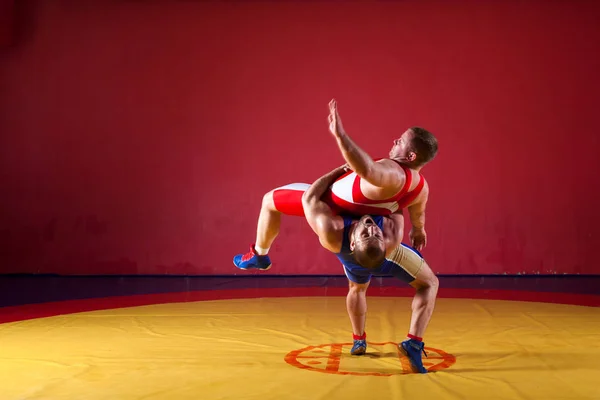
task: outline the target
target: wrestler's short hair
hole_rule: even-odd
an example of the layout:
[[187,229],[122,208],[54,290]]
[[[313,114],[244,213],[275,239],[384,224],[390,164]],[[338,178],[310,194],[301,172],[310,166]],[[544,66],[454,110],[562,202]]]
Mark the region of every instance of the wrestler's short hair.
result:
[[381,266],[385,259],[385,250],[379,243],[375,242],[364,241],[362,242],[357,242],[354,248],[353,253],[355,258],[359,265],[365,268],[369,269],[373,269]]
[[417,157],[414,163],[421,167],[434,159],[438,151],[438,143],[436,138],[432,133],[421,127],[411,127],[410,129],[413,134],[410,145],[411,149],[416,153]]

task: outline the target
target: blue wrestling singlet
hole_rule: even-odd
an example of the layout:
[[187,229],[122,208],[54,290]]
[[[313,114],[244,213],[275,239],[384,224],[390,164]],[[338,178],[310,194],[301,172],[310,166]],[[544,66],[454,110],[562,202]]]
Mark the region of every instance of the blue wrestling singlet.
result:
[[[356,220],[349,216],[342,216],[344,221],[344,227],[342,247],[340,252],[335,254],[341,262],[344,268],[346,276],[353,282],[360,284],[366,283],[370,281],[371,276],[392,276],[408,283],[412,282],[415,278],[397,262],[387,258],[383,261],[382,265],[377,268],[372,269],[368,269],[358,264],[350,248],[350,242],[349,233],[352,222]],[[379,228],[383,230],[383,216],[371,216]],[[407,245],[401,244],[407,251],[411,251],[417,254],[420,259],[422,259],[421,255],[418,251]]]

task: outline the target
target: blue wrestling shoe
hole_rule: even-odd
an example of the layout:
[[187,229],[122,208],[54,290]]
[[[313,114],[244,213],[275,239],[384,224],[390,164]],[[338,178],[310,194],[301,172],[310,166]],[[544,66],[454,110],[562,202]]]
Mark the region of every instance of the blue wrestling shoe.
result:
[[243,254],[239,254],[233,257],[233,263],[237,268],[245,270],[252,269],[257,269],[265,271],[271,268],[272,263],[268,255],[259,255],[255,253],[254,245],[251,245],[249,253]]
[[363,355],[366,353],[367,345],[366,340],[354,340],[354,344],[350,352],[352,356],[353,355]]
[[418,373],[428,373],[427,369],[423,365],[421,355],[422,351],[427,358],[427,354],[424,349],[424,343],[413,339],[408,339],[397,345],[401,353],[408,357],[412,368],[413,372]]

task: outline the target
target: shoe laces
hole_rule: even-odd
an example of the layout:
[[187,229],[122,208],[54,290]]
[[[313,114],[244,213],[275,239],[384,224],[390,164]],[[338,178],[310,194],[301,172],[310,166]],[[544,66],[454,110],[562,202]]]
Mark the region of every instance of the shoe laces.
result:
[[[428,357],[427,353],[424,348],[424,343],[420,342],[417,342],[420,344],[417,344],[414,342],[411,343],[412,346],[417,348],[422,352],[424,353],[425,357],[429,358]],[[412,342],[412,339],[411,340]]]
[[420,346],[419,346],[421,351],[425,356],[427,359],[428,357],[427,353],[424,348],[424,344],[422,342]]
[[253,246],[250,246],[250,251],[242,256],[241,261],[244,262],[250,260],[255,254]]
[[354,340],[353,347],[352,347],[353,349],[362,347],[366,347],[366,340],[360,339],[356,339],[358,340]]

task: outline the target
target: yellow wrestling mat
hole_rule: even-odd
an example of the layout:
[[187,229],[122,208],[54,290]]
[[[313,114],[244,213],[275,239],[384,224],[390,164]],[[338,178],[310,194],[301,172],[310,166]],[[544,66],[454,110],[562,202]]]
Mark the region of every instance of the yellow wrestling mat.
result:
[[569,305],[488,300],[439,299],[424,341],[429,355],[425,365],[434,372],[424,375],[405,373],[407,361],[398,355],[395,343],[402,340],[408,329],[411,298],[369,297],[367,328],[369,347],[367,356],[355,357],[349,355],[351,335],[344,297],[301,297],[204,301],[168,304],[89,312],[0,324],[0,400],[33,399],[53,400],[208,399],[300,399],[304,400],[359,399],[571,399],[600,399],[600,308]]

